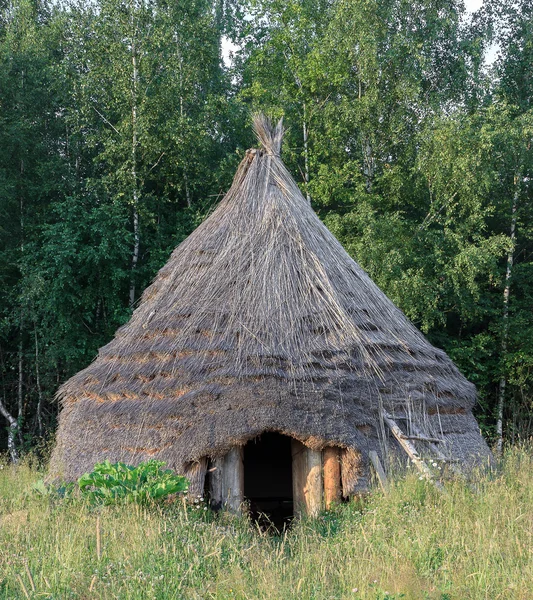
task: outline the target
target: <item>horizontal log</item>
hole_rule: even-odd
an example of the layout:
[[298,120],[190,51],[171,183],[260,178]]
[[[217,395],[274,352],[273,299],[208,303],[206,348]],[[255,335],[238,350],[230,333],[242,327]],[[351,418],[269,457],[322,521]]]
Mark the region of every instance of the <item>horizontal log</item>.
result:
[[414,441],[420,441],[434,443],[442,443],[443,441],[442,439],[429,437],[422,435],[403,435],[404,439],[406,439]]

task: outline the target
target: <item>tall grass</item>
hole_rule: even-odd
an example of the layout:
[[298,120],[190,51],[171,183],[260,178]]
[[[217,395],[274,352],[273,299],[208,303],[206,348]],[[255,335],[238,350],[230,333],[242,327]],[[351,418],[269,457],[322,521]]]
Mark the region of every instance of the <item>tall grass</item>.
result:
[[[181,505],[147,509],[134,506],[91,508],[80,503],[54,502],[31,491],[32,484],[42,475],[29,463],[13,467],[1,462],[0,477],[0,599],[52,598],[167,599],[346,599],[372,600],[423,599],[428,600],[529,599],[533,598],[533,448],[515,448],[508,451],[498,472],[477,478],[474,487],[458,481],[449,483],[444,496],[414,474],[395,480],[387,497],[376,490],[363,502],[353,502],[315,520],[301,520],[286,535],[275,537],[260,532],[244,520],[221,514],[216,516],[201,508],[184,510]],[[100,527],[100,559],[97,554],[97,519]]]

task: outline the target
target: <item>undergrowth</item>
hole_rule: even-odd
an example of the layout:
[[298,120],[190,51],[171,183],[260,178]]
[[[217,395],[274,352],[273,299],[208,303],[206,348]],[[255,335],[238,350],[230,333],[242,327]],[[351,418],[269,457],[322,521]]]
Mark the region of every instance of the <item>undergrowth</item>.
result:
[[473,486],[460,481],[449,482],[443,495],[412,473],[393,482],[387,496],[375,489],[364,501],[350,502],[317,519],[296,521],[289,532],[276,537],[261,532],[244,518],[212,513],[201,505],[185,507],[182,501],[152,507],[140,505],[98,506],[39,495],[32,488],[43,475],[29,459],[15,467],[0,461],[0,599],[53,599],[74,598],[133,599],[253,599],[462,600],[531,599],[533,583],[533,448],[509,449],[497,471],[476,477]]

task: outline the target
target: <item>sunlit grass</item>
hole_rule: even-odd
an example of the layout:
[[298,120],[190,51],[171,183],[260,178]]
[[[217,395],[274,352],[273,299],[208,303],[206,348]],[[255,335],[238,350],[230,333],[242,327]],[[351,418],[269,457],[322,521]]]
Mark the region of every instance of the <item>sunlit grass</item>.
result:
[[[41,598],[178,599],[182,598],[297,599],[423,599],[428,600],[529,599],[533,597],[533,449],[519,447],[508,451],[499,471],[478,477],[473,487],[459,481],[449,482],[445,496],[413,474],[394,482],[387,496],[376,490],[363,502],[352,502],[319,519],[297,522],[286,535],[275,537],[263,534],[243,519],[209,513],[201,508],[184,510],[181,504],[150,510],[134,506],[91,508],[79,503],[55,502],[31,492],[32,484],[42,476],[36,467],[26,462],[14,468],[3,462],[0,471],[0,599]],[[101,558],[97,556],[97,516],[101,531]]]

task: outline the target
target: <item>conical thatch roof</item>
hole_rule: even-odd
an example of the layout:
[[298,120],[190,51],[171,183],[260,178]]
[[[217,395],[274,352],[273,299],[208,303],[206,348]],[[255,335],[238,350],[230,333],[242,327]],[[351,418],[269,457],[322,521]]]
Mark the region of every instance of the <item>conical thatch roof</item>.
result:
[[410,411],[438,421],[439,432],[448,437],[450,452],[460,457],[488,453],[471,412],[477,393],[442,350],[433,347],[348,255],[315,214],[280,159],[282,126],[272,127],[264,117],[256,117],[255,126],[262,149],[248,151],[237,172],[231,188],[214,212],[175,251],[145,293],[132,317],[90,366],[67,381],[59,391],[63,406],[51,471],[69,478],[76,477],[104,458],[132,463],[156,457],[181,472],[202,456],[215,456],[268,430],[283,432],[316,449],[333,444],[365,452],[379,446],[381,406],[394,413]]

